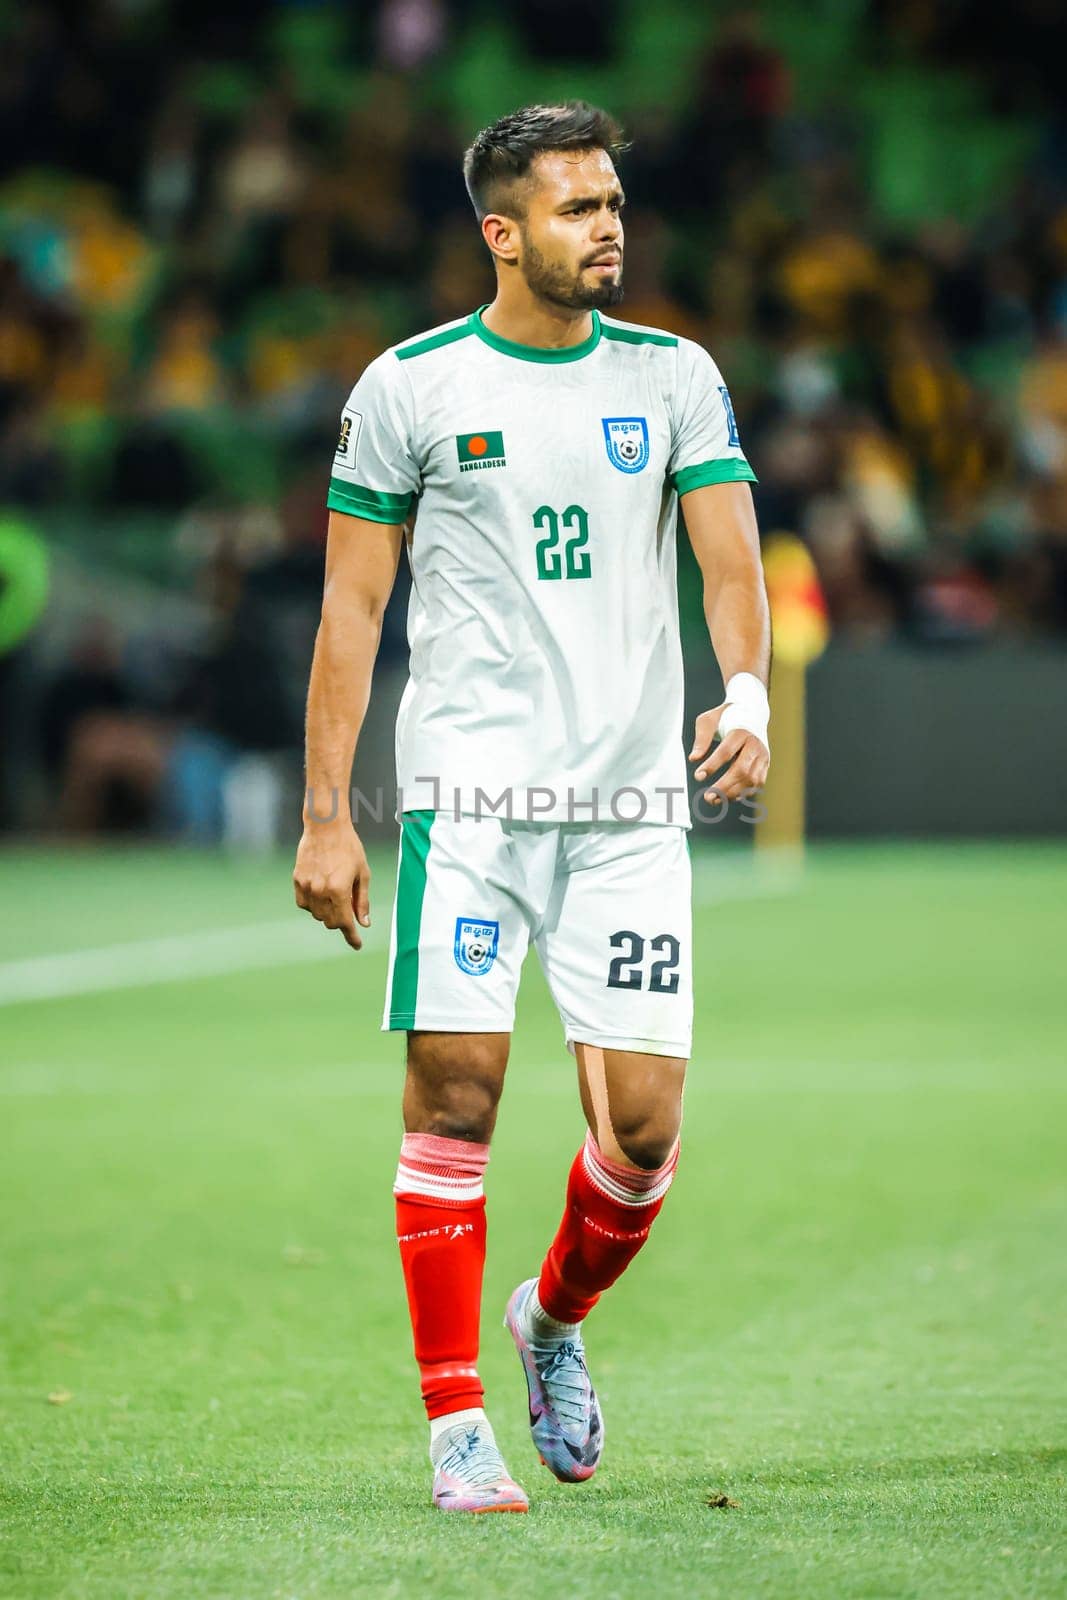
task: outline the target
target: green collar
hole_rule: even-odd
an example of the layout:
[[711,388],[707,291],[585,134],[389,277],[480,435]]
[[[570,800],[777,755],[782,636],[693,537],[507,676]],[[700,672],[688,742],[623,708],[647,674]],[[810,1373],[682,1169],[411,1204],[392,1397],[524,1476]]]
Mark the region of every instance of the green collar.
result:
[[592,331],[588,338],[578,345],[556,349],[531,346],[505,339],[488,328],[482,319],[482,315],[487,306],[483,305],[473,312],[468,320],[472,331],[488,345],[499,353],[518,359],[532,362],[556,364],[576,361],[591,353],[600,342],[602,327],[598,311],[594,308],[592,312]]

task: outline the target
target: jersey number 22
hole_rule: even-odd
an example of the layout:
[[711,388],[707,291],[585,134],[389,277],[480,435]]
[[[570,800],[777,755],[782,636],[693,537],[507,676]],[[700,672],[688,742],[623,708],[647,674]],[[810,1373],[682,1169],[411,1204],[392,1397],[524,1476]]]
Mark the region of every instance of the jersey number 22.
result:
[[[533,515],[534,528],[545,530],[544,535],[537,543],[536,551],[538,579],[544,580],[590,578],[590,554],[587,548],[589,537],[588,514],[582,506],[573,503],[560,514],[552,507],[543,504]],[[563,528],[572,531],[560,551],[561,523]]]

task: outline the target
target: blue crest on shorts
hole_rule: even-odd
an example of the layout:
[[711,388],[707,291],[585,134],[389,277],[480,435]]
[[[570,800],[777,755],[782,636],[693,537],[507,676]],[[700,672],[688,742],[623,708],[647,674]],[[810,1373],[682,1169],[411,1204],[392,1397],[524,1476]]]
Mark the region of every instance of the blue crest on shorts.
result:
[[649,439],[647,423],[645,417],[603,418],[602,423],[608,457],[612,465],[622,472],[629,474],[640,472],[647,464],[649,459]]
[[454,949],[455,960],[460,969],[470,975],[481,976],[489,971],[498,953],[499,937],[499,921],[479,920],[460,917],[456,919]]

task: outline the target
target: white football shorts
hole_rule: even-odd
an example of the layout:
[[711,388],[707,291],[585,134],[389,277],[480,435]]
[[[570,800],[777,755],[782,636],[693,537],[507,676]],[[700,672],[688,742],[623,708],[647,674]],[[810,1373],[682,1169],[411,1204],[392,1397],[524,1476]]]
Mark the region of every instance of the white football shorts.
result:
[[564,1028],[566,1042],[689,1058],[692,1031],[691,872],[687,830],[658,824],[531,823],[419,810],[403,812],[383,1030],[512,1032],[520,970],[532,939]]

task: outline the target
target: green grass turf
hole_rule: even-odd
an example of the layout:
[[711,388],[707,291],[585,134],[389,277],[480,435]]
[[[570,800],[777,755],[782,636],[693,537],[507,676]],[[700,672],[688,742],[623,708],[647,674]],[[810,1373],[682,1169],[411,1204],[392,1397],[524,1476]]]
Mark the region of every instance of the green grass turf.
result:
[[[399,1136],[400,1040],[378,1034],[391,870],[385,855],[375,878],[375,929],[364,954],[0,1008],[3,1245],[0,1593],[6,1597],[194,1597],[489,1596],[1046,1597],[1067,1594],[1064,1229],[1067,1224],[1064,945],[1067,849],[1049,845],[815,849],[799,888],[738,900],[747,867],[723,852],[699,857],[698,1031],[679,1178],[648,1249],[590,1320],[587,1343],[608,1426],[604,1467],[588,1486],[563,1488],[536,1464],[525,1430],[525,1385],[499,1318],[508,1291],[535,1268],[557,1217],[566,1169],[581,1132],[571,1064],[533,962],[526,973],[509,1083],[489,1174],[490,1236],[482,1370],[498,1437],[533,1500],[529,1517],[447,1519],[428,1508],[428,1463],[392,1228],[390,1189]],[[289,864],[105,851],[0,857],[5,958],[270,921],[289,914]]]

